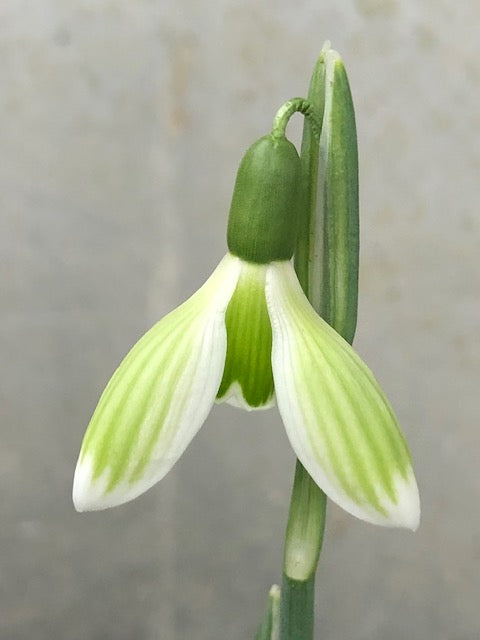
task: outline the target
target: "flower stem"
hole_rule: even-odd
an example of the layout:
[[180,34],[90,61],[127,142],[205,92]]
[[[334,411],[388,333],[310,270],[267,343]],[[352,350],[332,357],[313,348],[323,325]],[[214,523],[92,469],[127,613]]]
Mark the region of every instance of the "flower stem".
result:
[[284,638],[288,638],[288,640],[305,640],[313,638],[314,618],[313,614],[314,610],[314,587],[315,577],[313,574],[307,581],[298,581],[290,578],[284,574],[282,583],[281,596],[280,623],[280,640]]
[[326,43],[319,58],[312,77],[307,101],[316,109],[321,125],[320,145],[309,120],[305,120],[301,153],[304,182],[304,203],[300,210],[299,229],[295,254],[295,266],[300,283],[313,307],[343,338],[352,343],[356,326],[358,299],[359,227],[358,158],[354,109],[346,71],[339,54],[329,48],[330,43]]
[[309,640],[313,637],[315,573],[322,544],[325,520],[326,496],[309,475],[301,463],[297,460],[285,543],[284,568],[281,596],[280,617],[280,640]]
[[317,119],[316,112],[312,103],[305,99],[297,97],[289,100],[281,106],[275,115],[272,127],[272,136],[275,138],[281,138],[285,137],[286,128],[290,118],[295,113],[301,113],[309,121],[312,132],[316,139],[318,144],[321,133],[321,124]]
[[314,575],[317,566],[322,544],[325,521],[326,499],[325,495],[307,472],[301,463],[297,459],[287,527],[284,555],[284,572],[287,577],[300,582],[308,580]]
[[[346,73],[340,57],[326,42],[313,72],[307,101],[294,110],[287,102],[278,112],[274,122],[279,130],[284,132],[288,119],[295,110],[309,115],[305,120],[302,144],[301,159],[303,167],[304,195],[295,259],[295,267],[301,285],[315,310],[348,341],[352,342],[356,324],[358,280],[358,163],[354,111]],[[280,640],[313,640],[315,572],[322,546],[325,521],[326,497],[297,459],[285,544],[284,573],[281,596],[280,621]]]

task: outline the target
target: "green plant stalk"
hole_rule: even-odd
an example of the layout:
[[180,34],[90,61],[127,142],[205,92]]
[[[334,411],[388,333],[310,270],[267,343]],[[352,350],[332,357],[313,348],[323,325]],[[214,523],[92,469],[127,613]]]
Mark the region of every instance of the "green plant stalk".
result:
[[[349,342],[353,341],[357,318],[359,233],[358,210],[358,161],[354,109],[347,77],[341,57],[325,43],[313,73],[309,90],[308,101],[315,111],[317,122],[321,122],[320,146],[317,133],[306,118],[304,125],[301,155],[304,182],[302,191],[304,196],[295,255],[295,266],[300,283],[315,310]],[[297,459],[286,536],[284,566],[280,613],[280,640],[313,640],[314,613],[315,573],[322,546],[325,521],[326,497]]]
[[280,638],[291,640],[309,639],[313,637],[314,615],[314,591],[315,573],[321,549],[325,522],[326,496],[305,470],[301,463],[297,460],[285,541],[284,566],[281,594],[280,621]]
[[280,639],[287,638],[290,640],[303,640],[313,638],[314,620],[314,596],[315,592],[314,575],[310,578],[304,581],[295,580],[290,578],[284,573],[282,582],[281,597],[280,622]]

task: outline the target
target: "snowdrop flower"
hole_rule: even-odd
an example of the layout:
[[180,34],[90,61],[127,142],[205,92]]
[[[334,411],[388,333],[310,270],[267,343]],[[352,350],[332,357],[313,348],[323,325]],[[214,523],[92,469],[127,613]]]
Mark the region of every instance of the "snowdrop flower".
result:
[[114,374],[101,397],[84,439],[74,478],[73,499],[78,511],[105,509],[132,500],[154,485],[170,470],[205,421],[214,403],[224,401],[248,410],[265,409],[277,403],[292,449],[314,480],[332,500],[352,514],[371,523],[417,529],[419,518],[419,498],[408,449],[392,410],[372,373],[351,347],[312,309],[300,286],[291,263],[295,240],[295,216],[300,167],[296,148],[283,137],[272,135],[259,139],[246,153],[240,166],[233,195],[227,236],[229,251],[203,286],[187,301],[163,318],[133,347]]

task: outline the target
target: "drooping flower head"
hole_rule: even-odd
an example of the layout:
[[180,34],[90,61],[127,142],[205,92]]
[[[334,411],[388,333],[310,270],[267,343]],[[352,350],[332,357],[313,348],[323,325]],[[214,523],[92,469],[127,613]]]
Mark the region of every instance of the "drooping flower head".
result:
[[170,470],[204,422],[215,402],[226,402],[249,410],[265,409],[277,403],[292,449],[314,480],[333,501],[357,517],[375,524],[416,528],[419,520],[419,498],[408,449],[391,407],[370,370],[351,347],[313,309],[302,291],[291,262],[295,244],[300,166],[297,150],[285,137],[271,134],[260,139],[246,153],[238,171],[230,212],[227,238],[229,251],[207,281],[190,299],[163,318],[133,347],[113,375],[101,397],[84,439],[74,478],[73,500],[78,511],[103,509],[127,502],[146,491]]

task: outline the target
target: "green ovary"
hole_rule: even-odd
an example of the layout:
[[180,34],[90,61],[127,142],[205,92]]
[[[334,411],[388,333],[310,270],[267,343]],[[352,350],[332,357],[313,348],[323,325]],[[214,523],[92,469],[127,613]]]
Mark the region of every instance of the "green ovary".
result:
[[244,401],[251,409],[267,407],[272,403],[274,388],[271,362],[272,334],[265,296],[265,284],[266,266],[249,263],[244,263],[237,286],[228,306],[225,318],[227,333],[227,351],[224,372],[216,400],[228,402],[232,385],[239,384]]

